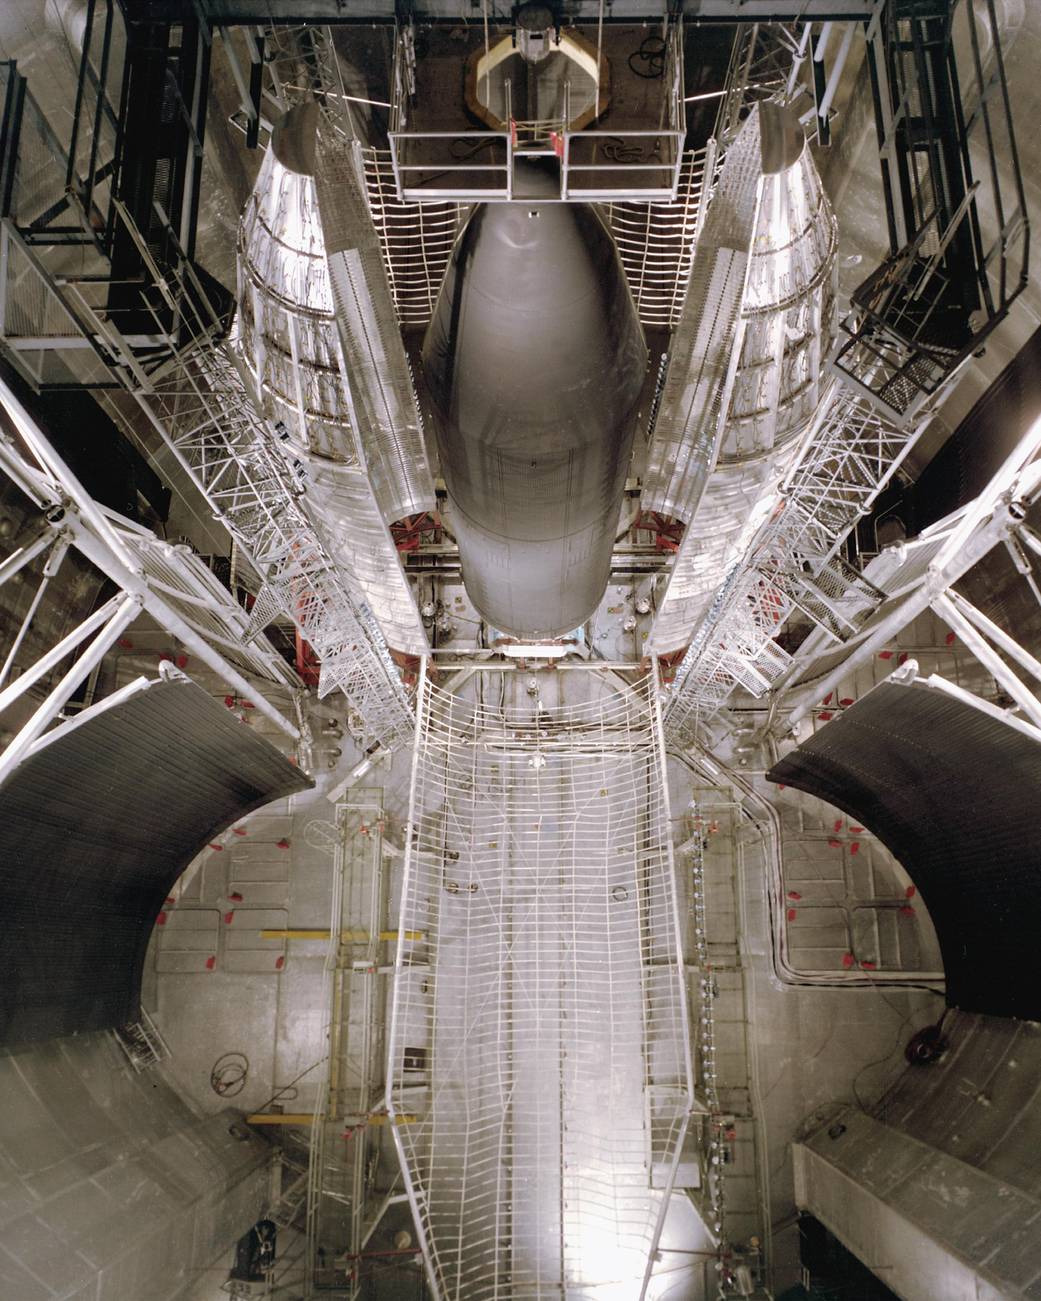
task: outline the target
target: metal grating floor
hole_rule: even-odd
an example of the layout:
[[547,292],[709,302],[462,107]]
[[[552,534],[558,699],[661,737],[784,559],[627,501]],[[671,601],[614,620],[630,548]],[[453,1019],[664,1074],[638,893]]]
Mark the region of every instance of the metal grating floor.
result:
[[399,934],[423,936],[400,942],[391,1023],[388,1107],[435,1297],[458,1301],[559,1297],[633,1301],[641,1296],[692,1103],[692,1078],[657,690],[632,690],[592,669],[541,676],[535,695],[525,695],[524,674],[478,676],[478,704],[422,682]]

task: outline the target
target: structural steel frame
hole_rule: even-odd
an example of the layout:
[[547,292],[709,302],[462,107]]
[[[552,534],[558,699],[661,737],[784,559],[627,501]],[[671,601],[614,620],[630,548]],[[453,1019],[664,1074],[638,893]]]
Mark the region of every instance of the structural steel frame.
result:
[[777,492],[778,506],[724,581],[681,662],[664,712],[669,740],[692,740],[699,721],[711,719],[739,685],[758,697],[780,686],[793,658],[774,640],[789,616],[797,607],[828,631],[832,644],[853,632],[849,596],[870,597],[872,587],[840,561],[841,544],[895,474],[927,423],[925,416],[906,428],[893,424],[866,398],[833,381],[807,434],[802,452]]
[[279,730],[294,740],[305,740],[298,724],[287,719],[242,672],[251,672],[272,687],[296,693],[301,687],[293,672],[270,646],[243,647],[240,640],[247,616],[189,551],[160,542],[151,532],[100,506],[89,496],[6,383],[0,379],[0,405],[18,437],[0,432],[0,468],[42,513],[45,521],[31,538],[0,565],[0,582],[7,581],[50,548],[50,558],[4,669],[5,677],[40,605],[42,592],[70,545],[118,586],[119,591],[0,691],[0,712],[11,706],[79,649],[80,654],[0,755],[0,782],[24,758],[133,620],[144,611],[222,679],[238,695],[249,699]]

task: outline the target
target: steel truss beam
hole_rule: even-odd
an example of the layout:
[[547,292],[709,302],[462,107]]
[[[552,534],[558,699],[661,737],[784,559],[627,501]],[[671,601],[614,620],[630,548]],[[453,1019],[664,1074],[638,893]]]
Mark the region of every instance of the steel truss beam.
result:
[[[278,729],[295,740],[301,737],[300,729],[267,700],[256,679],[283,690],[299,688],[295,676],[271,647],[243,648],[239,643],[247,616],[196,557],[185,548],[165,545],[147,530],[99,506],[88,495],[7,385],[0,379],[0,405],[17,438],[0,431],[0,468],[45,515],[46,529],[13,554],[3,567],[0,582],[9,578],[43,550],[41,540],[53,544],[49,567],[71,545],[118,586],[120,592],[44,653],[0,693],[0,712],[9,708],[76,651],[81,653],[0,757],[0,781],[25,757],[132,620],[145,611],[239,695],[250,699]],[[20,639],[40,602],[33,600]]]
[[[886,604],[847,644],[847,654],[819,679],[808,681],[813,665],[805,660],[802,684],[780,700],[786,716],[777,726],[789,729],[806,716],[814,704],[878,651],[918,615],[931,608],[953,628],[1032,722],[1041,715],[1033,692],[995,652],[991,644],[1036,678],[1038,662],[1033,655],[952,590],[953,585],[997,545],[1004,544],[1016,555],[1027,549],[1041,555],[1041,544],[1025,522],[1028,509],[1041,499],[1041,418],[1028,431],[983,492],[969,506],[926,530],[915,544],[896,550],[884,579],[880,570],[889,557],[885,552],[867,571],[875,576]],[[1037,598],[1040,591],[1028,563],[1027,580]]]
[[413,719],[409,699],[374,616],[360,595],[349,588],[343,569],[335,563],[302,500],[298,467],[282,456],[259,415],[237,367],[225,350],[205,346],[189,349],[133,395],[265,582],[260,598],[285,612],[320,657],[322,668],[319,697],[339,688],[361,721],[369,740],[390,744],[412,731]]
[[670,740],[689,744],[698,723],[714,715],[739,685],[758,697],[780,684],[793,659],[774,639],[797,607],[827,631],[830,644],[848,638],[855,628],[853,615],[872,605],[873,589],[838,557],[841,544],[898,469],[926,422],[902,429],[887,421],[870,401],[833,382],[806,439],[805,449],[778,491],[779,505],[722,585],[680,665],[665,711],[665,724]]

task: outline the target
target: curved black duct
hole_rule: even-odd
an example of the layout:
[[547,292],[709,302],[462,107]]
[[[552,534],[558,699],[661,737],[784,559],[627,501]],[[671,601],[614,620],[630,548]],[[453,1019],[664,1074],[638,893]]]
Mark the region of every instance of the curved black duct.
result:
[[828,802],[871,830],[902,864],[917,887],[934,923],[945,964],[948,1006],[1000,1016],[1041,1019],[1041,889],[1041,841],[1037,829],[1041,797],[1041,743],[1034,729],[936,678],[916,680],[906,666],[777,763],[767,775],[770,781],[791,786]]
[[984,488],[1041,413],[1041,329],[1037,330],[970,410],[910,488],[909,532],[916,534],[974,499]]
[[50,735],[13,772],[0,789],[0,821],[5,837],[5,863],[0,878],[0,1047],[10,1049],[69,1034],[118,1026],[137,1017],[144,959],[153,923],[168,893],[189,862],[214,837],[253,809],[314,784],[279,752],[185,677],[155,682],[145,681]]

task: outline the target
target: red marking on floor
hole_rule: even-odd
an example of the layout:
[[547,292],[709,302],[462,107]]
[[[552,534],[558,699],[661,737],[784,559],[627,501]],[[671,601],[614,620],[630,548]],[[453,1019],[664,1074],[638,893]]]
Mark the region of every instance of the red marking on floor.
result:
[[818,715],[819,720],[824,722],[829,721],[833,718],[833,714],[828,711],[821,711]]
[[848,952],[842,955],[842,966],[847,969],[853,968],[855,961],[854,955]]
[[949,646],[953,644],[956,639],[956,634],[952,631],[947,634],[945,638],[945,645]]
[[188,666],[189,658],[187,655],[181,655],[176,658],[176,668],[183,670]]
[[839,704],[844,707],[848,707],[855,703],[854,698],[848,697],[844,697],[840,699]]
[[797,910],[794,908],[789,908],[786,915],[789,922],[795,921],[797,914]]
[[883,660],[888,660],[892,658],[894,652],[890,650],[885,650],[880,652],[878,657]]
[[280,956],[276,959],[275,968],[277,970],[282,970],[284,966],[285,959],[284,955]]
[[910,898],[915,897],[917,890],[916,886],[912,884],[907,887],[905,891],[905,897]]
[[787,893],[787,897],[792,900],[801,900],[801,892],[794,890],[789,890]]
[[230,901],[235,902],[242,902],[244,897],[241,892],[235,891],[227,896]]
[[877,969],[877,965],[875,962],[868,960],[862,960],[860,963],[861,968],[867,970],[873,970]]
[[903,905],[899,910],[899,915],[907,917],[911,917],[915,916],[915,909],[910,905]]
[[222,844],[211,842],[208,847],[212,850],[220,852],[223,851],[224,847]]
[[230,925],[232,922],[235,914],[233,909],[232,911],[226,912],[223,916],[223,920],[225,924]]
[[234,830],[234,834],[238,836],[246,836],[248,833],[247,829],[242,827],[235,827]]
[[832,838],[828,840],[828,846],[832,848],[841,848],[842,842],[836,839]]
[[121,649],[128,650],[133,649],[133,643],[131,639],[127,638],[122,638],[118,640],[117,644]]
[[205,966],[207,970],[214,970],[216,963],[216,955],[212,955],[206,959]]
[[856,855],[859,851],[860,846],[859,842],[853,841],[850,847],[850,851],[851,855]]
[[164,911],[160,911],[156,919],[156,925],[161,926],[165,925],[167,920],[167,913]]
[[841,818],[835,821],[833,825],[833,830],[837,832],[841,831],[843,823]]
[[290,848],[290,840],[287,838],[283,838],[276,842],[277,847],[284,850]]

